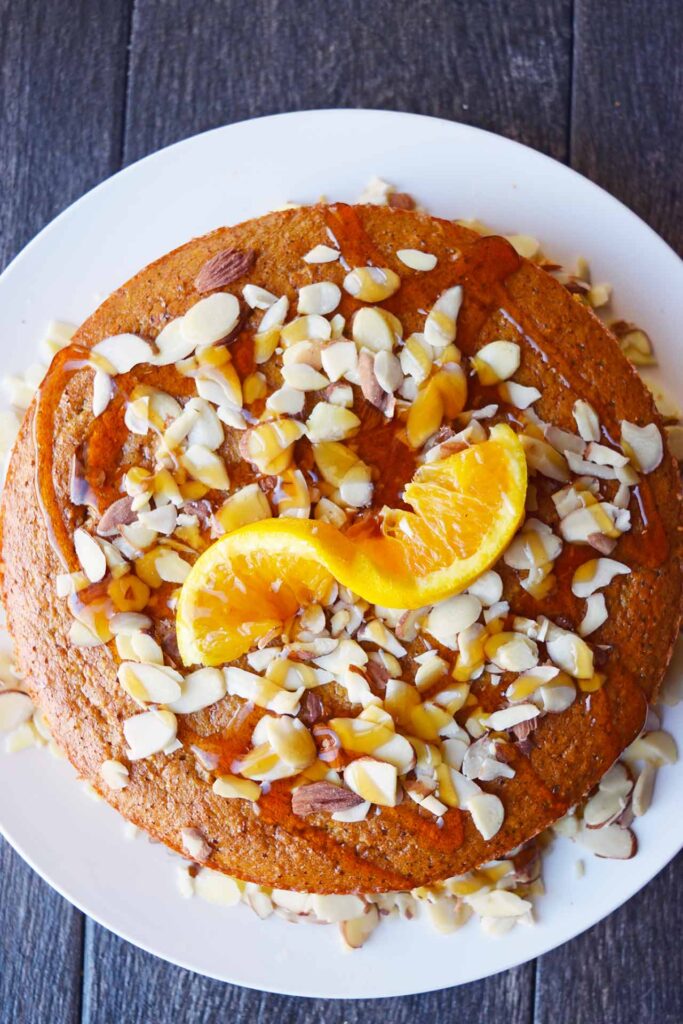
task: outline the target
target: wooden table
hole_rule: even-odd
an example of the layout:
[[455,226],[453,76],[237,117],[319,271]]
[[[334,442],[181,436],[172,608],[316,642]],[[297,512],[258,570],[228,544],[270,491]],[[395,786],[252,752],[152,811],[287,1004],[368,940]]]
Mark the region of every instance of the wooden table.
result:
[[[522,141],[572,165],[626,202],[679,251],[683,250],[683,3],[675,0],[270,0],[0,0],[0,266],[4,266],[35,232],[73,200],[124,165],[178,139],[221,124],[280,111],[321,107],[377,107],[420,112],[474,124]],[[375,1002],[302,1000],[259,994],[198,977],[147,955],[94,924],[47,887],[5,843],[0,850],[0,1022],[39,1024],[194,1024],[226,1020],[276,1024],[327,1022],[505,1021],[509,1024],[679,1024],[683,1021],[681,936],[683,932],[683,860],[681,856],[621,910],[576,940],[531,963],[485,981],[433,994]]]

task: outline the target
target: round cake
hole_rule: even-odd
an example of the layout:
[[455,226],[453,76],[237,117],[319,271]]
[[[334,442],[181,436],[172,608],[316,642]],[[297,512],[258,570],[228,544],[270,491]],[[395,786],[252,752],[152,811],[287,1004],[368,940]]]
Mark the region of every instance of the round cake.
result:
[[401,891],[465,872],[517,850],[591,791],[640,729],[666,669],[680,622],[679,475],[650,395],[598,317],[542,267],[520,256],[510,242],[411,210],[333,204],[277,212],[191,241],[147,267],[105,301],[55,359],[25,419],[12,457],[2,502],[3,599],[21,670],[59,745],[82,776],[125,817],[173,849],[217,870],[276,888],[325,893]]

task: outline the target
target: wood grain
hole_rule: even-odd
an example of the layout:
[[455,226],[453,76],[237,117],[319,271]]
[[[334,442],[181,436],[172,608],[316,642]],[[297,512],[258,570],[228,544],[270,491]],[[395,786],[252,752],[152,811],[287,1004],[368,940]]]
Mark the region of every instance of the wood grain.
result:
[[[679,856],[645,888],[620,909],[571,943],[547,954],[538,961],[535,1013],[535,1024],[558,1024],[565,1021],[577,1024],[679,1024],[683,1019],[683,988],[681,981],[680,937],[683,932],[683,854]],[[614,885],[618,885],[619,864],[615,864]]]
[[[73,200],[118,168],[122,143],[128,4],[69,0],[68,7],[46,0],[22,4],[0,0],[0,227],[0,268],[45,224]],[[71,1024],[80,1019],[83,916],[41,881],[4,841],[0,839],[0,1023]]]
[[451,0],[340,0],[321,4],[318,0],[252,0],[248,5],[214,0],[196,6],[181,0],[137,0],[133,20],[129,101],[124,151],[126,163],[198,131],[238,120],[288,110],[347,106],[408,110],[476,124],[527,143],[561,159],[566,156],[570,76],[571,0],[462,2]]
[[587,0],[576,0],[574,83],[571,129],[571,165],[627,203],[683,255],[683,27],[683,4],[674,0],[620,0],[618,5]]
[[[631,205],[675,246],[683,251],[683,74],[679,55],[683,38],[683,8],[677,0],[621,0],[619,8],[589,0],[509,0],[338,0],[322,4],[314,0],[206,0],[202,5],[181,0],[33,0],[29,5],[0,0],[0,266],[4,264],[51,216],[119,166],[171,142],[209,127],[278,111],[333,106],[361,106],[411,110],[475,124],[527,143],[573,165]],[[583,936],[531,964],[483,982],[429,995],[372,1002],[300,1000],[256,993],[204,979],[155,959],[87,921],[83,936],[81,915],[45,886],[4,843],[0,847],[0,1022],[105,1024],[240,1021],[268,1024],[389,1021],[393,1024],[447,1019],[505,1020],[511,1024],[679,1024],[683,1019],[678,943],[682,922],[683,858],[679,859],[623,908]]]

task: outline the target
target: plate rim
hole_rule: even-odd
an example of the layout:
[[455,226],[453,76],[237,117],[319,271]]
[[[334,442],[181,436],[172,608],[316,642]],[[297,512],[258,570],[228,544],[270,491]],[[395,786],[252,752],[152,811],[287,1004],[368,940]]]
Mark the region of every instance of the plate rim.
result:
[[[683,260],[676,250],[634,211],[589,178],[567,165],[530,146],[494,132],[454,120],[401,111],[366,108],[341,107],[337,108],[317,108],[266,115],[215,127],[184,138],[145,156],[108,176],[71,203],[52,219],[15,254],[0,275],[0,288],[16,270],[23,260],[48,239],[76,209],[85,207],[113,182],[134,174],[142,165],[166,159],[177,149],[191,146],[211,136],[221,136],[245,125],[259,124],[265,127],[273,121],[305,120],[312,115],[343,119],[366,118],[386,118],[410,125],[416,121],[434,123],[475,140],[483,136],[492,143],[516,148],[553,167],[553,173],[560,169],[590,187],[601,203],[608,203],[650,235],[650,242],[660,247],[668,259],[675,257],[679,273],[683,271]],[[351,999],[384,998],[434,991],[484,979],[530,961],[533,957],[511,955],[503,966],[477,971],[466,980],[422,987],[415,983],[376,997],[367,994],[310,992],[303,995],[294,988],[262,982],[257,985],[228,979],[178,957],[160,953],[122,928],[109,925],[102,914],[89,911],[79,897],[72,895],[69,888],[53,881],[46,870],[40,868],[22,841],[13,838],[0,819],[0,833],[31,868],[53,889],[77,909],[111,932],[157,958],[206,977],[259,991],[309,998]],[[645,881],[638,879],[626,886],[622,885],[617,896],[609,902],[609,908],[595,920],[590,919],[578,929],[546,945],[535,956],[543,955],[576,937],[603,920],[626,902],[659,874],[683,847],[683,829],[672,850],[670,846],[649,858],[654,868]]]

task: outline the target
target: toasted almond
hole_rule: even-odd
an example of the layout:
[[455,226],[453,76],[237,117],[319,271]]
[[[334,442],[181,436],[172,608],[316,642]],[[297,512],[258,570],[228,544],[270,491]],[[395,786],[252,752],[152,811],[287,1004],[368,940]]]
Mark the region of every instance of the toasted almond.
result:
[[521,354],[519,345],[513,342],[499,339],[488,343],[481,348],[472,359],[472,363],[478,375],[480,382],[485,385],[493,385],[512,377],[519,367]]
[[129,496],[124,496],[111,504],[104,512],[97,526],[97,534],[103,537],[115,536],[119,534],[119,525],[128,525],[135,521],[136,515],[132,510],[132,498]]
[[102,580],[107,571],[107,563],[103,550],[94,538],[84,528],[79,528],[74,532],[73,539],[75,551],[82,569],[90,582],[94,583]]
[[332,784],[324,781],[298,786],[292,793],[292,812],[299,816],[306,816],[310,814],[323,813],[331,814],[357,807],[364,802],[360,796],[344,786]]
[[127,373],[136,365],[152,362],[154,358],[152,349],[148,342],[134,334],[121,334],[106,338],[94,345],[91,351],[96,358],[96,368],[101,369],[112,375]]
[[126,788],[129,782],[129,770],[124,764],[115,759],[110,759],[103,762],[100,766],[100,774],[104,782],[110,789],[119,790]]
[[341,299],[341,291],[337,285],[328,281],[323,281],[303,286],[299,289],[298,308],[299,314],[327,315],[335,310]]
[[333,262],[339,259],[341,255],[340,251],[324,244],[318,244],[306,253],[303,257],[304,262],[311,264],[320,264]]
[[663,456],[663,442],[661,434],[656,424],[650,423],[644,427],[640,427],[623,419],[621,423],[621,440],[624,450],[637,470],[647,474],[653,471],[661,463]]
[[225,696],[226,690],[226,682],[223,672],[215,668],[203,668],[191,673],[184,678],[180,684],[180,694],[174,699],[166,702],[170,709],[177,714],[192,714],[214,704]]
[[344,290],[358,300],[372,303],[383,302],[396,292],[400,286],[401,281],[398,275],[391,269],[371,266],[353,268],[346,276],[343,283]]
[[416,249],[402,249],[397,251],[396,255],[402,263],[411,269],[424,272],[433,270],[438,261],[435,255]]
[[217,253],[204,264],[194,280],[196,292],[203,293],[224,287],[248,273],[252,268],[256,260],[256,252],[250,249],[244,250],[229,248]]
[[35,709],[30,697],[22,691],[15,689],[0,690],[0,732],[14,730],[31,718]]
[[160,709],[153,709],[139,714],[125,720],[123,724],[124,735],[129,746],[128,757],[132,760],[142,759],[165,750],[176,739],[177,721],[175,716],[171,711]]
[[238,298],[229,293],[217,292],[195,303],[182,318],[182,332],[185,338],[198,346],[213,345],[225,339],[234,329],[239,321],[240,310]]

